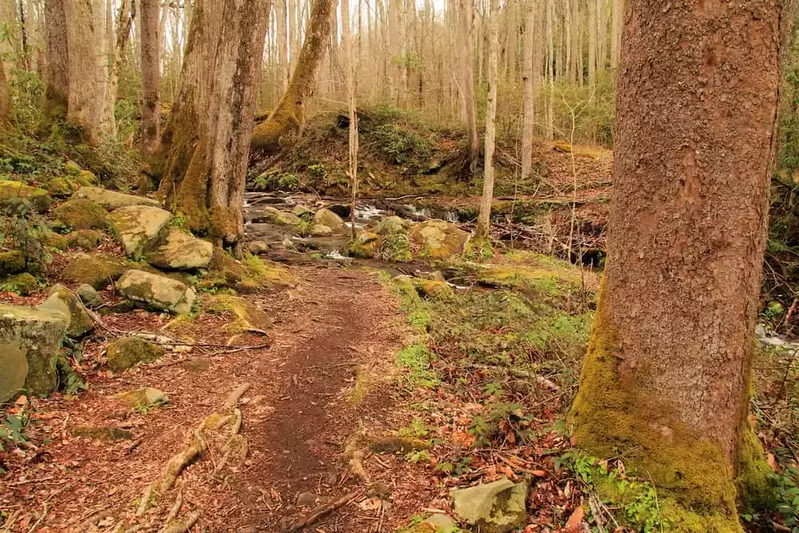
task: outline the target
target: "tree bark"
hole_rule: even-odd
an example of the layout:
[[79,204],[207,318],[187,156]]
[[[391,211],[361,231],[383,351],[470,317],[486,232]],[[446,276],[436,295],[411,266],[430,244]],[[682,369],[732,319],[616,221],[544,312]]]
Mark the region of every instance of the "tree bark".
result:
[[66,119],[67,111],[69,87],[69,53],[67,43],[67,22],[64,0],[45,0],[47,59],[45,75],[44,121],[44,126],[54,121]]
[[304,44],[290,82],[277,107],[266,120],[254,128],[251,143],[253,153],[272,154],[278,152],[282,147],[293,143],[300,134],[305,121],[305,108],[307,101],[313,94],[316,83],[316,76],[321,64],[331,31],[332,15],[335,11],[336,0],[314,0],[312,11]]
[[13,106],[6,77],[4,62],[0,61],[0,124],[7,126],[13,123],[14,113]]
[[596,83],[597,57],[597,0],[588,0],[588,79],[589,91],[593,93]]
[[142,79],[141,114],[141,140],[143,152],[148,155],[156,149],[158,141],[160,126],[160,110],[159,95],[160,73],[159,10],[160,4],[159,0],[141,0],[141,57]]
[[766,240],[770,164],[772,160],[779,79],[778,53],[780,10],[779,0],[753,0],[735,3],[676,3],[666,10],[656,0],[628,0],[618,84],[613,203],[609,221],[608,261],[593,330],[570,420],[576,445],[599,457],[624,456],[625,465],[650,477],[657,486],[661,510],[673,501],[700,523],[683,531],[738,531],[733,478],[751,479],[759,445],[747,424],[748,388],[763,257]]
[[499,0],[491,0],[490,4],[488,73],[488,88],[485,133],[484,176],[481,202],[476,229],[476,238],[487,238],[490,230],[490,217],[493,197],[494,181],[495,122],[497,107],[497,88],[498,76],[497,69],[499,42],[498,32]]
[[535,4],[533,0],[528,7],[524,37],[523,64],[523,126],[521,148],[521,181],[526,180],[530,175],[532,164],[533,131],[535,120],[534,81],[533,58],[535,22]]
[[551,141],[554,137],[554,76],[553,65],[554,61],[553,22],[554,0],[547,0],[546,8],[547,12],[546,26],[547,42],[547,66],[546,64],[548,85],[547,104],[546,140]]
[[474,0],[459,0],[460,6],[461,48],[461,64],[462,96],[467,133],[467,155],[466,166],[469,176],[476,174],[479,155],[479,139],[476,121],[476,107],[474,89],[474,41],[473,37],[474,19]]
[[112,54],[109,67],[109,79],[108,84],[107,105],[110,109],[112,113],[115,107],[118,91],[119,75],[122,58],[129,39],[133,18],[131,0],[123,0],[119,8],[113,54]]

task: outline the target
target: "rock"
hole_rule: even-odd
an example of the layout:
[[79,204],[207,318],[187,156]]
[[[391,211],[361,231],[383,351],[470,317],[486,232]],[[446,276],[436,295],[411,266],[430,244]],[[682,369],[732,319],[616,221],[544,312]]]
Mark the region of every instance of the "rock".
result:
[[310,231],[311,236],[317,237],[321,237],[328,236],[333,234],[333,230],[327,226],[319,224],[313,224]]
[[379,236],[371,232],[363,231],[358,233],[354,241],[349,244],[346,250],[347,255],[352,257],[369,258],[374,256],[375,249],[378,243]]
[[78,182],[83,186],[96,186],[100,184],[99,180],[96,175],[92,172],[88,170],[81,170],[77,177]]
[[268,252],[269,248],[268,244],[264,241],[253,241],[247,244],[247,250],[251,253],[257,255],[264,254]]
[[304,206],[298,204],[294,206],[292,210],[292,214],[298,217],[312,217],[314,213],[312,210]]
[[420,255],[435,259],[448,259],[456,255],[462,254],[471,235],[452,224],[441,220],[429,220],[416,225],[413,229],[410,236],[412,241],[421,247]]
[[84,283],[77,286],[76,293],[86,307],[90,309],[95,309],[101,307],[103,304],[103,300],[97,291],[89,284]]
[[46,190],[27,185],[19,181],[5,180],[0,180],[0,209],[12,208],[23,200],[29,202],[35,211],[42,213],[46,212],[49,208],[52,202],[52,198]]
[[23,387],[28,374],[28,363],[24,352],[15,346],[7,343],[0,343],[0,368],[2,368],[2,372],[0,372],[0,403],[4,403],[12,399]]
[[109,216],[110,225],[116,237],[123,246],[128,256],[135,257],[139,256],[147,244],[154,240],[171,219],[171,214],[167,211],[160,208],[147,205],[135,205],[117,208]]
[[281,225],[295,226],[299,225],[302,221],[300,218],[292,213],[282,211],[272,206],[265,206],[263,212],[264,216],[269,223]]
[[376,482],[369,484],[366,490],[366,495],[369,497],[378,497],[382,499],[388,500],[392,492],[390,487],[384,483],[380,482]]
[[102,235],[98,231],[90,229],[82,229],[70,233],[66,236],[68,248],[79,248],[86,251],[91,251],[95,249],[102,239]]
[[56,389],[58,382],[56,368],[56,360],[59,353],[67,326],[65,319],[61,314],[23,306],[0,304],[0,345],[9,344],[24,353],[28,368],[24,388],[29,394],[46,395],[51,393]]
[[459,528],[458,524],[453,518],[448,515],[442,514],[433,514],[411,530],[410,533],[457,533],[462,530]]
[[148,342],[136,336],[119,339],[109,344],[106,351],[108,367],[114,372],[118,373],[133,367],[138,364],[144,362],[151,362],[163,356],[165,351],[162,347]]
[[380,235],[385,235],[401,233],[407,233],[412,224],[411,222],[405,220],[398,216],[390,216],[382,219],[378,224],[375,230],[376,233]]
[[127,405],[133,409],[147,409],[159,406],[168,402],[167,396],[160,390],[150,387],[146,387],[120,393],[113,396],[112,397]]
[[400,262],[407,262],[413,259],[410,240],[407,234],[401,233],[391,233],[383,235],[379,244],[379,257],[385,261]]
[[70,196],[78,189],[78,185],[69,179],[64,177],[59,178],[52,178],[45,186],[46,189],[51,196],[55,198],[66,198]]
[[26,267],[26,260],[24,254],[18,250],[11,250],[13,251],[0,252],[0,276],[5,276],[18,273],[24,271]]
[[25,272],[8,277],[0,282],[0,290],[3,290],[16,293],[22,296],[28,296],[36,291],[39,285],[38,281],[34,276],[26,272]]
[[523,527],[526,523],[527,516],[526,509],[526,500],[528,488],[528,482],[513,483],[505,477],[494,482],[463,489],[454,489],[450,491],[454,513],[460,520],[484,533],[506,533],[518,527]]
[[64,167],[64,171],[69,175],[77,175],[81,172],[81,168],[79,164],[71,160],[66,160]]
[[208,309],[219,311],[230,311],[236,316],[237,320],[234,328],[243,331],[266,332],[272,327],[272,322],[269,316],[262,310],[257,307],[250,301],[244,298],[233,296],[222,295],[213,297],[207,300]]
[[141,196],[126,194],[120,192],[107,190],[100,187],[88,186],[84,186],[71,197],[74,199],[88,199],[107,209],[114,209],[129,206],[142,205],[158,207],[161,204],[156,200]]
[[72,199],[60,205],[53,210],[54,219],[61,223],[62,225],[76,230],[89,229],[103,229],[107,226],[108,213],[105,209],[93,201],[86,199]]
[[72,258],[62,272],[61,277],[66,281],[81,284],[87,284],[98,290],[103,289],[115,281],[122,275],[125,270],[124,265],[115,258],[99,254],[91,255],[83,254],[79,254]]
[[298,495],[296,502],[296,505],[300,507],[309,507],[314,506],[319,499],[317,495],[313,493],[309,492],[303,492]]
[[149,273],[141,270],[128,270],[118,281],[116,285],[118,291],[127,298],[133,301],[155,309],[181,314],[189,313],[195,298],[195,291],[181,282],[164,276]]
[[114,427],[102,426],[79,425],[71,428],[69,433],[74,437],[86,437],[95,440],[106,440],[110,441],[123,440],[128,440],[132,438],[132,434],[130,431]]
[[175,228],[171,228],[163,239],[156,245],[154,249],[145,253],[145,260],[154,266],[165,269],[180,270],[190,270],[209,267],[213,253],[213,247],[211,243],[197,238],[190,234]]
[[316,212],[313,218],[313,223],[316,224],[326,226],[334,232],[340,232],[346,229],[346,225],[340,217],[332,211],[326,208],[322,208]]
[[443,281],[427,279],[415,279],[414,284],[419,294],[433,299],[446,301],[454,296],[454,292],[447,282]]
[[56,284],[48,290],[48,298],[38,306],[38,309],[59,313],[64,317],[67,325],[66,332],[68,336],[75,338],[79,338],[94,329],[94,322],[84,307],[78,296],[61,284]]

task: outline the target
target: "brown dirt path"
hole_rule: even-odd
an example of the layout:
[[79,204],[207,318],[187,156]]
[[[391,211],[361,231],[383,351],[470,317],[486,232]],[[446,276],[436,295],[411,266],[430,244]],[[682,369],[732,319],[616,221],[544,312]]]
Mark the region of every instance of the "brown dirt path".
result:
[[[246,351],[211,358],[197,357],[182,363],[148,365],[115,377],[99,369],[89,373],[90,390],[73,398],[56,397],[37,401],[38,420],[32,425],[31,449],[12,461],[11,473],[0,481],[0,510],[18,515],[12,531],[28,531],[38,521],[37,531],[113,531],[119,526],[142,525],[141,531],[158,531],[178,493],[182,494],[181,517],[196,509],[202,514],[193,531],[278,531],[309,513],[314,505],[328,503],[353,490],[363,490],[363,484],[349,473],[342,453],[349,438],[364,420],[371,430],[382,432],[397,426],[392,408],[400,394],[391,379],[373,387],[364,402],[352,402],[353,391],[361,386],[355,372],[371,368],[371,375],[391,372],[393,356],[405,338],[394,299],[373,272],[318,266],[293,268],[299,284],[291,291],[250,297],[275,318],[274,343],[270,349]],[[220,456],[213,448],[185,470],[173,490],[158,496],[159,505],[140,518],[133,517],[143,488],[160,473],[166,460],[184,447],[188,430],[213,411],[235,386],[246,381],[252,385],[241,401],[244,434],[250,447],[245,462],[229,464],[214,476]],[[393,530],[371,511],[363,524],[364,508],[354,503],[315,526],[326,532]],[[168,393],[170,404],[149,413],[130,413],[107,395],[141,386],[154,386]],[[134,439],[111,442],[70,436],[69,428],[81,423],[102,424],[130,429]],[[217,316],[202,316],[193,326],[197,341],[216,342],[228,337]],[[153,331],[162,325],[154,314],[138,313],[138,328]],[[408,499],[408,508],[416,506],[417,489],[399,489],[397,500]],[[297,505],[297,494],[314,493],[319,500],[305,508]],[[404,520],[401,504],[395,507],[393,522]],[[239,339],[239,343],[258,344],[258,337]]]

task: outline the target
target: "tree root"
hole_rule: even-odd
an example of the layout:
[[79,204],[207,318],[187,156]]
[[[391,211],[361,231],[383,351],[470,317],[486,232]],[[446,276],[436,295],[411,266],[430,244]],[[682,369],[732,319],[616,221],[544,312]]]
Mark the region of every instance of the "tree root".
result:
[[200,515],[200,511],[192,511],[181,520],[173,522],[165,527],[162,531],[164,533],[185,533],[189,531],[199,519]]
[[288,533],[293,533],[301,530],[313,524],[331,512],[345,505],[357,497],[360,493],[360,491],[356,491],[348,494],[336,501],[330,504],[324,505],[318,508],[310,515],[306,518],[290,526],[286,531]]
[[165,533],[168,526],[177,516],[179,512],[182,505],[182,494],[183,493],[179,492],[173,505],[170,509],[169,513],[164,521],[164,525],[159,531],[159,533]]

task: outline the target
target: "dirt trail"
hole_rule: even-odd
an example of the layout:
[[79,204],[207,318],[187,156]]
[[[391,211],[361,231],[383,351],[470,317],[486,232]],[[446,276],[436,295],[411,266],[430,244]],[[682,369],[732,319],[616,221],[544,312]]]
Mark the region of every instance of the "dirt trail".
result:
[[[202,512],[198,524],[203,531],[278,531],[308,513],[314,505],[331,502],[362,484],[348,473],[342,453],[360,418],[368,417],[370,426],[380,426],[392,402],[391,386],[355,407],[349,399],[356,384],[356,369],[389,362],[402,341],[394,300],[373,274],[362,270],[316,267],[294,267],[299,285],[290,291],[254,298],[275,318],[274,343],[268,350],[246,351],[205,359],[199,356],[183,364],[149,365],[119,376],[90,375],[91,390],[72,399],[56,398],[38,401],[38,410],[45,415],[34,426],[52,442],[35,439],[39,448],[24,459],[27,468],[17,468],[0,483],[0,509],[19,516],[13,531],[27,531],[40,519],[37,531],[112,531],[119,523],[144,525],[143,531],[158,531],[179,491],[183,499],[182,516],[195,509]],[[188,430],[211,412],[236,385],[247,381],[252,386],[242,400],[243,432],[250,446],[244,463],[227,465],[217,477],[212,474],[220,458],[212,449],[184,471],[173,490],[159,496],[159,505],[139,519],[133,517],[143,488],[161,472],[164,462],[183,447]],[[171,403],[150,413],[129,413],[107,397],[112,393],[142,386],[158,387],[167,393]],[[130,429],[134,439],[111,442],[70,436],[69,428],[82,423],[103,424]],[[210,317],[198,319],[198,340],[219,339],[225,325]],[[325,531],[362,531],[345,510],[330,517]],[[303,492],[315,494],[319,500],[302,509],[295,500]],[[141,329],[156,329],[151,314],[140,314]]]

